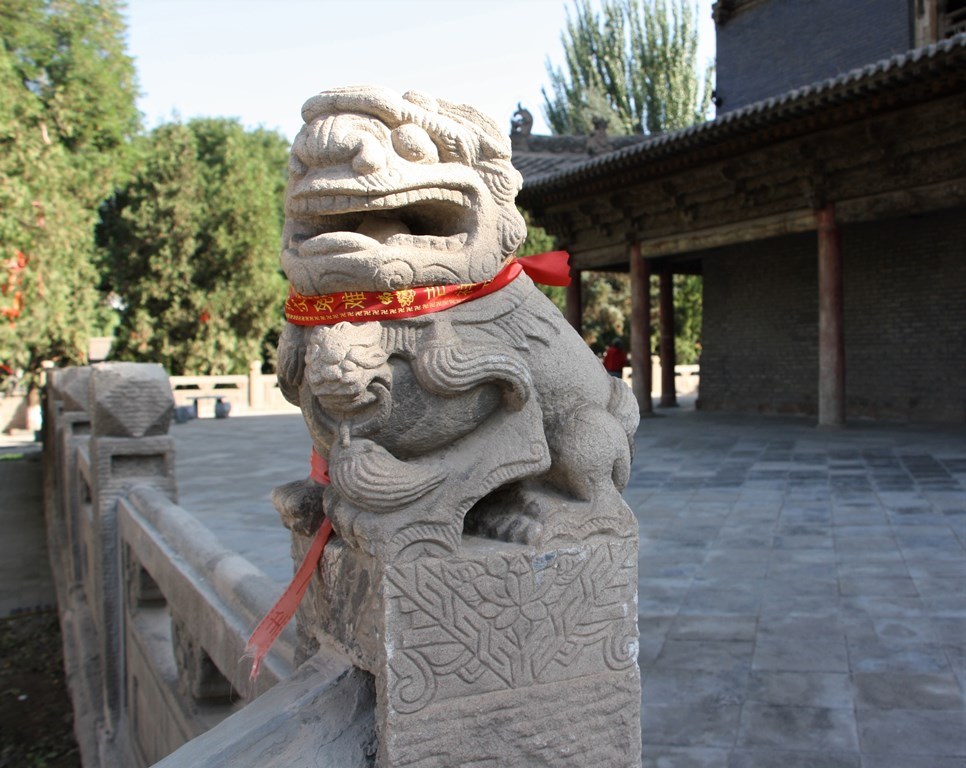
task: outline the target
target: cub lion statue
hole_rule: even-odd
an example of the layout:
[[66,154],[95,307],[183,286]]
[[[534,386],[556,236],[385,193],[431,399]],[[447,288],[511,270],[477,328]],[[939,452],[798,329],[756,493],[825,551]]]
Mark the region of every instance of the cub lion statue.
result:
[[279,384],[287,398],[302,409],[317,455],[327,462],[330,485],[311,479],[279,488],[274,499],[288,527],[308,535],[320,526],[320,507],[347,544],[388,560],[457,551],[463,533],[533,545],[582,540],[597,533],[633,535],[637,524],[619,494],[628,480],[638,407],[627,385],[608,375],[585,343],[535,285],[514,256],[527,231],[513,202],[523,180],[511,164],[509,141],[489,119],[472,108],[412,92],[401,95],[373,86],[328,90],[308,100],[301,111],[305,122],[291,149],[281,263],[291,287],[278,353]]

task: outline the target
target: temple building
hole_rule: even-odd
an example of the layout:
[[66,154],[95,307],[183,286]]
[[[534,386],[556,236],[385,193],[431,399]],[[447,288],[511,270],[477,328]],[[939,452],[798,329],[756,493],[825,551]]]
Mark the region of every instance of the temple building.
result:
[[[602,127],[588,137],[531,136],[529,115],[521,108],[511,129],[515,164],[526,180],[517,201],[571,253],[574,270],[629,271],[632,285],[631,350],[635,387],[642,413],[650,413],[650,280],[657,280],[662,330],[662,405],[674,405],[672,274],[701,274],[703,287],[703,321],[699,409],[719,411],[804,414],[815,417],[820,426],[836,426],[855,419],[966,423],[966,0],[810,0],[718,0],[714,7],[717,41],[716,119],[669,134],[609,138]],[[579,326],[580,280],[568,292],[567,316]]]

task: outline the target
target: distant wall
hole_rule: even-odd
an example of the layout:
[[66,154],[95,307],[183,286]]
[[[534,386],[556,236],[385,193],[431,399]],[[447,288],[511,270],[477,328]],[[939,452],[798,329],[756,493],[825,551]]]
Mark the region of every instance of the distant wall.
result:
[[742,10],[717,27],[716,92],[721,102],[719,114],[889,57],[913,47],[910,0],[767,0]]
[[963,423],[966,419],[966,207],[932,215],[851,226],[843,231],[845,297],[846,371],[847,404],[849,417]]
[[806,234],[713,250],[703,262],[703,314],[700,407],[706,410],[744,411],[774,413],[817,413],[817,279],[814,235]]
[[10,395],[0,398],[0,432],[7,432],[11,430],[27,428],[27,400],[26,395]]
[[[959,208],[924,216],[843,227],[847,418],[962,423],[966,420],[966,210]],[[703,260],[704,318],[700,400],[701,409],[773,413],[817,414],[817,244],[812,233],[707,251]]]

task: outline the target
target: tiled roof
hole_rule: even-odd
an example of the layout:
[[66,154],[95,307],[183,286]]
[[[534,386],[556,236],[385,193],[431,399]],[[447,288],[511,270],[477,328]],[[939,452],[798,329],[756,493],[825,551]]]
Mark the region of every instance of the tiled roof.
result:
[[932,45],[889,58],[811,85],[805,86],[724,114],[714,120],[669,133],[644,137],[641,142],[538,175],[527,175],[520,198],[526,198],[565,188],[575,182],[597,178],[651,161],[684,155],[697,149],[739,134],[765,134],[766,129],[806,116],[820,119],[830,108],[853,102],[859,105],[874,104],[878,95],[887,95],[903,86],[921,85],[929,89],[938,88],[940,76],[952,76],[958,89],[966,85],[966,32]]
[[574,155],[530,152],[514,152],[512,156],[512,164],[523,176],[525,180],[531,178],[541,177],[558,173],[587,159],[587,154]]
[[[544,176],[560,172],[585,161],[591,156],[588,150],[588,136],[553,136],[532,134],[524,137],[514,137],[515,144],[512,155],[512,163],[523,176],[525,180]],[[610,136],[606,138],[614,150],[644,141],[648,137],[641,135],[636,136]]]

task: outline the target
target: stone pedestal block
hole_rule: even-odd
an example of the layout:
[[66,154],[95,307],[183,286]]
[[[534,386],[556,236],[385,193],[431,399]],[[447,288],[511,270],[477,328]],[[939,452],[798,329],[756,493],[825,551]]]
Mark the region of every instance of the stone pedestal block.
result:
[[385,564],[335,539],[325,553],[323,587],[315,599],[317,626],[341,644],[355,663],[375,675],[380,766],[589,766],[638,766],[640,762],[640,680],[637,662],[637,540],[601,537],[573,545],[544,549],[465,536],[457,554]]

